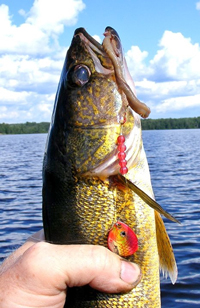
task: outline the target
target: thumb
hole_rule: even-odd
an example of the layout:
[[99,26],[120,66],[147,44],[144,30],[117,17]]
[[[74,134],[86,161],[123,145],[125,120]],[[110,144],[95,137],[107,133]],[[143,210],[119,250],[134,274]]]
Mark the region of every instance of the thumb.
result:
[[65,290],[67,286],[71,287],[78,286],[82,286],[88,284],[93,288],[103,292],[112,293],[130,291],[141,279],[140,269],[136,264],[128,262],[124,260],[104,247],[95,245],[55,245],[42,242],[35,245],[31,248],[38,250],[39,248],[42,252],[42,258],[38,252],[36,254],[39,258],[38,262],[35,262],[37,268],[32,269],[36,275],[36,270],[39,271],[40,277],[44,277],[43,285],[49,283],[53,289]]
[[121,258],[104,247],[100,246],[86,245],[82,245],[78,246],[74,246],[70,249],[73,256],[71,259],[71,266],[65,271],[67,279],[66,283],[69,287],[78,286],[82,286],[88,284],[93,288],[103,292],[112,293],[129,291],[140,281],[141,277],[140,271],[139,267],[135,264],[126,261]]

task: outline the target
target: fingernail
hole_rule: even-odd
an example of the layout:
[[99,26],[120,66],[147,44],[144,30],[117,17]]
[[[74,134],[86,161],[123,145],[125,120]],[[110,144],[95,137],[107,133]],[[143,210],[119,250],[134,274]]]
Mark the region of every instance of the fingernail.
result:
[[126,261],[122,260],[121,263],[121,269],[120,278],[125,282],[134,286],[136,286],[140,281],[142,276],[140,270],[140,269],[136,264]]

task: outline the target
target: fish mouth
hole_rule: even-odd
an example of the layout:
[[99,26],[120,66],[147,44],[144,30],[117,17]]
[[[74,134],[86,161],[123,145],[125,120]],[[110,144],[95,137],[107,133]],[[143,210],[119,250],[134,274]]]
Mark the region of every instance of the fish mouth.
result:
[[87,42],[89,42],[99,50],[100,52],[105,53],[105,52],[102,45],[98,42],[91,36],[88,34],[86,30],[82,27],[78,28],[77,28],[74,33],[74,36],[78,35],[83,34],[83,35],[87,40]]
[[96,72],[107,75],[114,73],[114,68],[112,62],[104,49],[103,45],[96,41],[83,27],[76,29],[74,33],[74,37],[79,36],[80,38],[85,44],[93,60],[95,67]]

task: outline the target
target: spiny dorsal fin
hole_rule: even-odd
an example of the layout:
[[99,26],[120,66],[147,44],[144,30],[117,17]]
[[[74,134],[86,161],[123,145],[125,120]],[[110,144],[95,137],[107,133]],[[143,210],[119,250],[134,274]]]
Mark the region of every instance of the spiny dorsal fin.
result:
[[164,223],[160,215],[160,214],[155,211],[155,215],[156,231],[157,241],[158,251],[160,263],[160,268],[166,278],[167,278],[168,273],[173,285],[176,282],[178,273],[177,267],[174,255],[172,246],[171,245],[170,240],[166,231]]

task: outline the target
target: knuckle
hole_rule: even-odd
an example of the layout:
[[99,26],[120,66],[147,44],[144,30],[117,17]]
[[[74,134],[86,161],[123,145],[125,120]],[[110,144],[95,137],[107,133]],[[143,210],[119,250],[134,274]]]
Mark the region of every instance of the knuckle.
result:
[[111,264],[111,255],[110,251],[106,248],[102,246],[98,246],[96,245],[91,248],[91,255],[92,261],[95,267],[96,268],[101,272],[108,268]]

